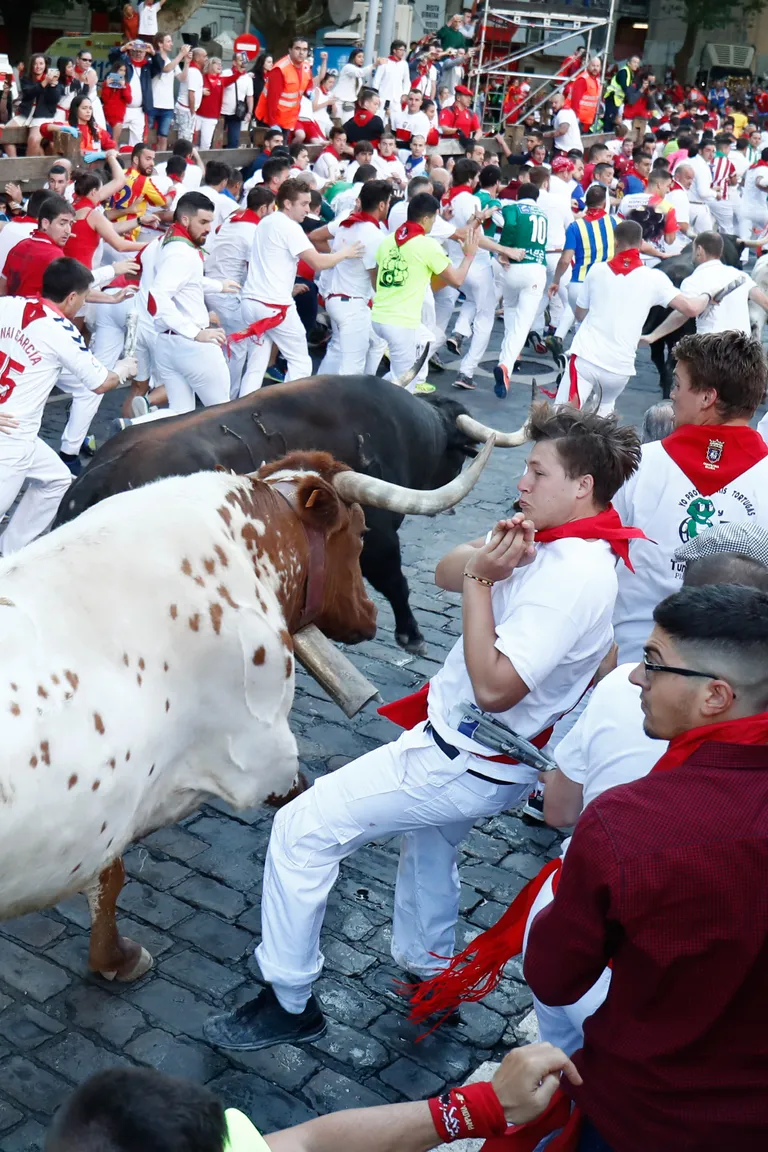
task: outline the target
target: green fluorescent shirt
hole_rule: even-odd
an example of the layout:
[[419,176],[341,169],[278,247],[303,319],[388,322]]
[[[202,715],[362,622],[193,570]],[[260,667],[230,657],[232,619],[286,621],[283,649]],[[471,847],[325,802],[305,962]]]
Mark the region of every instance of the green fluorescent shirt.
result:
[[227,1123],[227,1136],[223,1152],[270,1152],[268,1144],[248,1118],[240,1111],[231,1108],[225,1110],[225,1116]]
[[505,202],[502,209],[503,225],[499,241],[503,246],[525,249],[525,255],[521,263],[546,264],[546,249],[548,225],[546,214],[534,201]]
[[421,314],[427,288],[433,275],[441,274],[451,262],[439,243],[427,235],[413,237],[399,248],[396,244],[394,232],[383,240],[376,253],[378,272],[372,315],[372,321],[407,328],[418,328],[421,323]]
[[[476,190],[474,194],[480,202],[482,210],[492,207],[497,210],[501,209],[501,203],[498,199],[492,198],[488,192],[484,190]],[[497,226],[493,222],[492,216],[484,223],[484,232],[487,237],[493,238],[497,230]]]

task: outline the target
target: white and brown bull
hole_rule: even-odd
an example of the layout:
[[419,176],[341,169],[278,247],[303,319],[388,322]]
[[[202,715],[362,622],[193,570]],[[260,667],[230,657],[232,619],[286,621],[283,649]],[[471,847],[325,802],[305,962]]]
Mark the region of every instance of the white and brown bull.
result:
[[359,567],[364,503],[409,512],[435,512],[454,504],[469,491],[488,458],[492,441],[468,470],[436,492],[412,491],[353,472],[323,453],[295,453],[246,477],[220,471],[170,478],[113,497],[0,564],[0,919],[46,908],[77,892],[87,893],[92,921],[89,967],[109,979],[135,980],[153,963],[141,945],[118,935],[115,904],[125,879],[121,855],[132,842],[191,813],[206,797],[217,796],[239,809],[290,793],[298,776],[297,746],[288,722],[294,691],[293,633],[311,619],[331,639],[353,643],[375,635],[376,610],[366,593]]

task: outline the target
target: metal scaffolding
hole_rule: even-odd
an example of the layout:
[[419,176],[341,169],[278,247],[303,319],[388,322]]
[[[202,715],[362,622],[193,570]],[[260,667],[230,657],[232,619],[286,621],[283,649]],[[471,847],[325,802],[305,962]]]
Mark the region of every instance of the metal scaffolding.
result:
[[[579,37],[586,37],[586,61],[596,50],[602,53],[601,81],[605,78],[607,51],[612,41],[615,17],[616,0],[610,0],[610,6],[577,7],[576,3],[565,8],[531,2],[504,4],[503,0],[483,0],[483,5],[478,7],[478,15],[482,22],[477,62],[470,73],[470,82],[475,86],[475,107],[482,110],[483,132],[503,131],[502,108],[508,87],[514,81],[528,79],[533,83],[525,102],[525,112],[536,111],[546,103],[554,92],[563,89],[573,78],[552,73],[524,70],[526,58]],[[511,37],[520,29],[526,29],[526,44],[513,45]],[[602,42],[593,49],[593,36],[599,29],[606,29]]]

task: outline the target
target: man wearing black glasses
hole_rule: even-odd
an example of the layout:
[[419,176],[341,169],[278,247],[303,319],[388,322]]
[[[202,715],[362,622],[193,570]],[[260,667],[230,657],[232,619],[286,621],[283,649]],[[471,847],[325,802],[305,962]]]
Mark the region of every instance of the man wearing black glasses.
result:
[[675,432],[661,441],[643,445],[641,466],[617,494],[614,502],[623,522],[639,526],[649,539],[633,545],[633,570],[618,570],[619,590],[613,617],[620,662],[637,661],[650,631],[653,609],[660,601],[680,588],[684,567],[674,560],[674,549],[723,523],[756,524],[768,529],[768,445],[750,423],[766,392],[766,363],[761,344],[741,332],[729,331],[684,337],[675,347],[675,382],[671,397],[675,416]]
[[598,796],[579,818],[553,901],[532,923],[524,972],[537,998],[549,1005],[572,1004],[588,991],[610,963],[612,973],[606,1002],[584,1024],[584,1047],[573,1057],[585,1083],[567,1090],[587,1118],[578,1147],[581,1152],[685,1148],[714,1152],[731,1142],[743,1152],[764,1149],[768,1118],[765,1076],[768,1023],[768,593],[732,583],[683,588],[657,605],[642,661],[628,677],[640,690],[646,735],[670,745],[646,777]]

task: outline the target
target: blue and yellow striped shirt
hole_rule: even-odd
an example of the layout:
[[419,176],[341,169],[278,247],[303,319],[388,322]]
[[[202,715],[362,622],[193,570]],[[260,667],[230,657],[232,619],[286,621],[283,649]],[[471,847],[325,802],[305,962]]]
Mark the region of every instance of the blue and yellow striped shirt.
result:
[[582,283],[593,264],[610,260],[614,255],[614,231],[618,222],[613,216],[604,215],[595,220],[579,219],[572,222],[567,228],[564,248],[574,250],[571,283]]

